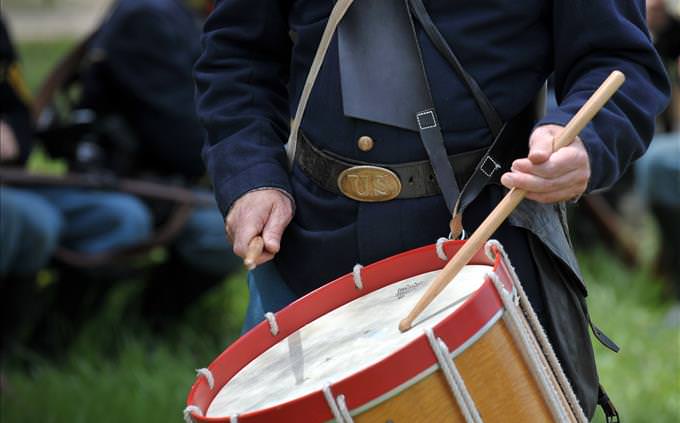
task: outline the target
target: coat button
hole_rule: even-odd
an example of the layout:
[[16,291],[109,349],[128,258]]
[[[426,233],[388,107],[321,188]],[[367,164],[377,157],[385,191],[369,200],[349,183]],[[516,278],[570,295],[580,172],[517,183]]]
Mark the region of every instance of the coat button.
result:
[[362,136],[358,139],[357,143],[358,147],[361,151],[367,152],[371,150],[374,146],[374,142],[372,138],[368,136]]

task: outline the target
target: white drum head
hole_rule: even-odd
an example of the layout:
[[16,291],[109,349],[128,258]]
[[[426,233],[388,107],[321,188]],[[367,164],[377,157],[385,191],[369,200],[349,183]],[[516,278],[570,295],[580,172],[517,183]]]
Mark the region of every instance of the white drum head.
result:
[[238,372],[218,393],[205,414],[209,417],[224,417],[258,410],[287,402],[323,388],[324,384],[339,381],[383,359],[420,336],[425,328],[434,326],[462,305],[466,299],[480,288],[487,273],[493,269],[489,265],[467,265],[430,305],[416,322],[413,330],[401,333],[398,328],[399,321],[411,310],[438,271],[423,274],[394,283],[348,303],[310,323],[266,351]]

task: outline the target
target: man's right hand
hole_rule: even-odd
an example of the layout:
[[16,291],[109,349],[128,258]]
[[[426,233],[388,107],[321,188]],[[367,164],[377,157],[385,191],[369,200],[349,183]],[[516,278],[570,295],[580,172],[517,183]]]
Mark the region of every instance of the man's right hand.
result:
[[261,234],[264,240],[264,250],[254,265],[259,265],[272,259],[279,250],[282,235],[285,229],[292,219],[293,215],[293,207],[292,200],[278,189],[265,189],[248,192],[234,203],[225,220],[225,228],[235,254],[245,259],[250,241],[256,236]]

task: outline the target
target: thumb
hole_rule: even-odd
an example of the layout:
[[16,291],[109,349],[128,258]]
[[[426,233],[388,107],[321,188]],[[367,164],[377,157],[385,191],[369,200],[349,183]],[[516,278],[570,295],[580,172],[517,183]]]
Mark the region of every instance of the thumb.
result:
[[554,146],[554,132],[546,128],[538,127],[532,134],[530,138],[530,148],[528,157],[532,164],[537,165],[546,162],[550,157],[553,152]]

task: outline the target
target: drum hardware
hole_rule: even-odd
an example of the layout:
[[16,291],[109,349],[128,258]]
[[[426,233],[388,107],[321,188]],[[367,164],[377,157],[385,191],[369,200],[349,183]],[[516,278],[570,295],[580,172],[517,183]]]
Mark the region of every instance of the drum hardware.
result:
[[[183,413],[184,419],[186,423],[193,423],[193,420],[192,415],[194,415],[203,416],[203,412],[201,408],[195,405],[187,405],[183,411]],[[232,420],[230,421],[233,423],[237,422],[233,420]]]
[[353,268],[352,274],[353,276],[354,283],[356,287],[359,291],[363,289],[363,283],[361,273],[362,268],[363,270],[363,266],[360,264],[356,264]]
[[466,422],[473,423],[483,423],[477,408],[462,378],[452,359],[449,358],[449,349],[445,342],[440,338],[436,338],[431,328],[427,328],[425,332],[431,347],[435,354],[439,363],[440,369],[442,370],[461,411],[462,411]]
[[444,249],[444,243],[450,240],[450,238],[440,237],[436,242],[435,246],[437,255],[442,261],[447,262],[448,262],[449,259]]
[[267,312],[264,316],[269,325],[271,335],[275,337],[276,336],[277,336],[279,332],[279,328],[277,320],[275,314],[271,312]]
[[[477,422],[476,415],[484,416],[485,421],[553,421],[586,422],[585,418],[544,334],[501,245],[490,240],[457,277],[457,282],[448,286],[418,321],[424,331],[401,332],[392,324],[403,310],[410,308],[444,262],[435,245],[419,248],[367,266],[356,266],[363,286],[358,291],[353,271],[307,295],[272,316],[278,327],[277,335],[273,338],[269,321],[263,322],[235,342],[209,366],[214,385],[205,371],[200,372],[188,398],[187,421],[204,422],[336,421],[346,423],[399,421],[422,422],[438,421]],[[465,243],[447,240],[439,248],[445,257],[454,257]]]
[[346,395],[339,395],[336,400],[338,405],[339,410],[341,415],[344,420],[344,423],[354,423],[354,421],[350,414],[346,403],[345,396]]
[[201,369],[196,369],[197,377],[201,376],[205,378],[207,383],[211,390],[212,389],[214,388],[215,381],[214,383],[214,377],[212,373],[209,369],[205,368],[199,368]]
[[[513,293],[509,293],[495,274],[489,274],[509,313],[507,313],[509,322],[513,327],[518,328],[524,323],[529,323],[522,332],[514,331],[526,339],[529,333],[533,334],[537,343],[533,354],[524,347],[525,359],[535,362],[543,359],[542,368],[551,368],[559,386],[570,386],[567,378],[559,363],[557,357],[521,284],[516,285]],[[493,261],[498,257],[502,261],[514,280],[519,280],[514,267],[510,262],[509,258],[502,245],[497,240],[489,240],[484,247],[485,254]],[[583,422],[587,420],[572,389],[563,389],[562,392],[570,406],[573,413]],[[544,377],[540,377],[541,372],[536,370],[538,365],[534,364],[534,376],[541,378],[543,394],[550,398],[555,410],[559,410],[558,404],[560,399],[555,399],[553,393]],[[512,307],[507,307],[512,304],[516,305],[523,314],[518,316],[518,310]],[[566,417],[561,415],[559,421],[568,421],[561,418]]]
[[327,382],[323,388],[323,393],[327,403],[332,413],[336,423],[353,423],[353,420],[348,411],[344,395],[339,395],[338,397],[334,397],[331,388],[331,384]]
[[[491,212],[458,253],[442,270],[416,305],[399,324],[400,331],[405,332],[411,328],[414,320],[468,262],[472,257],[485,243],[523,199],[527,195],[526,191],[513,188],[501,201],[495,209]],[[625,81],[625,75],[619,71],[613,71],[568,123],[554,142],[557,149],[561,148],[571,143],[575,138]]]
[[467,233],[463,227],[462,218],[462,213],[459,209],[459,202],[457,201],[453,208],[452,217],[449,223],[450,233],[449,231],[448,239],[452,239],[465,240],[467,237]]

